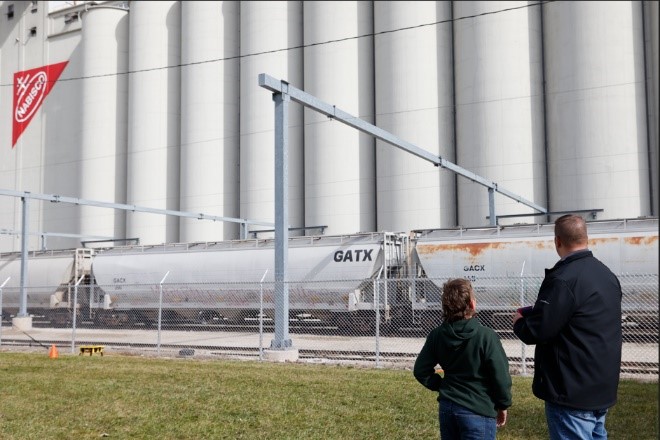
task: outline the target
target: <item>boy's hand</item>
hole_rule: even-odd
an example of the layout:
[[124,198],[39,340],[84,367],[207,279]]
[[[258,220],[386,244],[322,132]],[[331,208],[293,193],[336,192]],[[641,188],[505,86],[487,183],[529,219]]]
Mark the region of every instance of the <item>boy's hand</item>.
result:
[[506,424],[507,416],[507,410],[498,410],[497,413],[496,425],[498,428],[502,427]]

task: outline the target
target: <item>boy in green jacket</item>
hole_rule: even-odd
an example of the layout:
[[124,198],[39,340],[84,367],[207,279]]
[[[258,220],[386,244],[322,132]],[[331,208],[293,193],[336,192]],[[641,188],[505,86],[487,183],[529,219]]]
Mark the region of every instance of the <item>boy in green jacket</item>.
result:
[[[497,334],[491,329],[482,325],[474,316],[476,312],[476,302],[471,283],[465,279],[454,279],[444,283],[442,292],[443,324],[431,331],[415,363],[413,372],[416,379],[429,390],[438,391],[440,434],[441,439],[496,439],[496,429],[505,425],[507,417],[507,409],[512,403],[511,388],[512,384],[507,357]],[[443,377],[435,371],[438,365],[444,372]]]

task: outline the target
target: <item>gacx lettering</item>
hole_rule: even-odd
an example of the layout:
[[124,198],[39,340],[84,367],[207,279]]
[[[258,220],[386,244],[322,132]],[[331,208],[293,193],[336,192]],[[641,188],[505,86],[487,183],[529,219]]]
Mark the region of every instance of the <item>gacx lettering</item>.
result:
[[336,251],[334,255],[334,262],[347,262],[372,261],[372,256],[371,256],[373,249],[360,249],[356,250]]
[[468,272],[475,271],[485,271],[485,265],[471,265],[469,266],[464,266],[464,271]]

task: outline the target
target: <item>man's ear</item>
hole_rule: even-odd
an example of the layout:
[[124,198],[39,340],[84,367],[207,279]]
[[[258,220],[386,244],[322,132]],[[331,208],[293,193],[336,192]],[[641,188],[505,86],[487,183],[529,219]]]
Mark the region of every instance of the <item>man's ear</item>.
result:
[[470,301],[470,306],[471,310],[476,311],[476,299],[474,298],[473,297]]

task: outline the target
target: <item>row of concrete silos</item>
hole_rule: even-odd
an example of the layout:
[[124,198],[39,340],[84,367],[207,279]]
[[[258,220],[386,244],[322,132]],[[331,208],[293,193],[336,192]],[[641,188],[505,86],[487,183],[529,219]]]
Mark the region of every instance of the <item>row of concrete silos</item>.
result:
[[[542,6],[519,2],[196,2],[130,2],[130,12],[106,7],[90,7],[83,17],[83,122],[82,155],[87,165],[82,184],[84,199],[120,200],[125,195],[126,203],[230,217],[272,221],[274,194],[273,140],[274,112],[270,94],[256,84],[258,73],[269,74],[465,168],[551,210],[602,209],[601,218],[632,217],[651,214],[652,182],[658,182],[649,169],[648,114],[646,94],[643,4],[636,2],[552,2]],[[328,234],[488,224],[488,199],[486,189],[296,104],[290,107],[289,216],[292,227],[325,225]],[[88,208],[80,232],[142,238],[142,243],[230,239],[238,237],[237,225],[134,213],[114,213]],[[500,196],[496,198],[497,215],[531,213],[527,207]],[[102,75],[114,71],[129,75]]]

